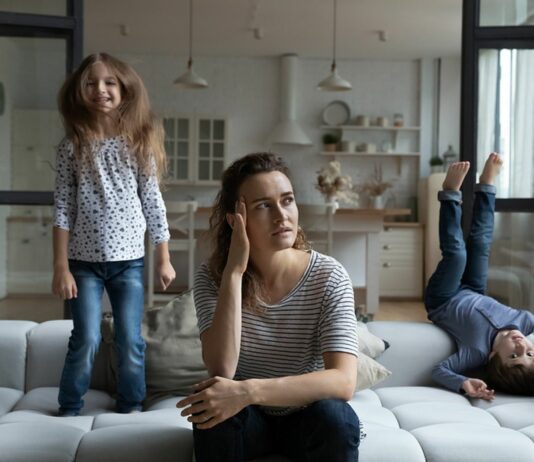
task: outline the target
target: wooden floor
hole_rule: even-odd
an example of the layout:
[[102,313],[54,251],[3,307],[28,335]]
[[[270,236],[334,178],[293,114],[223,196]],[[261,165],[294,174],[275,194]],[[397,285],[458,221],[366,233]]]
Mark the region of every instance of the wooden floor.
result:
[[[23,320],[31,320],[37,322],[41,322],[54,319],[61,319],[63,316],[63,306],[62,301],[51,295],[45,294],[43,295],[21,296],[11,296],[0,300],[0,319]],[[423,303],[420,301],[389,301],[381,301],[378,312],[374,315],[374,320],[418,321],[423,322],[427,321]]]

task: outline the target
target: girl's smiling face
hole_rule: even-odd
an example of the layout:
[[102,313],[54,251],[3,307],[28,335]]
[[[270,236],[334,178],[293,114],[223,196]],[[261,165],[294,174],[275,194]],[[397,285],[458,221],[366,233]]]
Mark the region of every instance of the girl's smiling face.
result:
[[246,220],[246,229],[252,250],[264,251],[269,249],[274,251],[291,248],[295,241],[298,229],[298,212],[291,183],[287,176],[280,172],[275,171],[271,172],[255,174],[244,181],[239,190],[239,196],[245,198],[247,215]]
[[86,102],[91,111],[97,111],[107,113],[117,110],[122,100],[121,95],[120,83],[116,77],[103,62],[96,62],[90,66],[85,85],[83,91]]

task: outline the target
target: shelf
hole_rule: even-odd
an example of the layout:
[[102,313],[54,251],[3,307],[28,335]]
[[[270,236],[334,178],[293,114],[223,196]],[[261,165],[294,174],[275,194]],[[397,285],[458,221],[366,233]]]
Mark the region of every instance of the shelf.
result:
[[375,157],[373,156],[382,157],[416,157],[420,156],[420,152],[394,152],[390,153],[382,152],[375,152],[371,153],[367,152],[356,152],[334,151],[322,151],[319,155],[330,156],[341,156],[364,157]]
[[320,128],[323,129],[334,129],[348,131],[352,130],[367,131],[419,131],[421,127],[396,127],[390,126],[386,127],[370,126],[344,125],[321,125]]

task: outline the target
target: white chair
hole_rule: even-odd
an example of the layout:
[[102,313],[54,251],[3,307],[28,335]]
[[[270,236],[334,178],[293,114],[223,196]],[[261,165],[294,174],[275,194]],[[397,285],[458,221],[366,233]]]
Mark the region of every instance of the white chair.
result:
[[310,236],[316,236],[320,234],[324,235],[324,238],[314,239],[309,238],[313,248],[317,251],[319,246],[326,254],[331,256],[333,251],[333,217],[338,207],[337,201],[323,204],[302,204],[298,206],[301,225],[305,233]]
[[[171,238],[168,244],[170,253],[175,252],[187,252],[188,258],[188,288],[193,288],[195,265],[195,254],[196,240],[194,236],[195,226],[195,213],[198,207],[198,203],[194,201],[166,201],[167,216]],[[154,275],[155,271],[154,252],[154,247],[150,242],[147,246],[147,268],[148,274],[147,303],[149,307],[153,306],[154,301],[165,301],[172,298],[173,294],[156,294],[154,291],[155,287]]]

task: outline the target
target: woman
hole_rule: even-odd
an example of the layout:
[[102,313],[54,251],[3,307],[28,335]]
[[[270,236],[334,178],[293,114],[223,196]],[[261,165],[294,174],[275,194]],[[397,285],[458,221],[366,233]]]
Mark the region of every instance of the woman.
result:
[[352,283],[344,268],[334,259],[310,250],[298,222],[298,212],[287,167],[280,157],[273,154],[261,153],[246,156],[236,161],[225,171],[210,221],[210,227],[214,240],[214,251],[208,263],[201,266],[195,279],[195,300],[204,360],[211,378],[197,385],[193,394],[177,403],[194,427],[196,461],[241,461],[279,452],[293,460],[320,461],[358,461],[359,419],[348,403],[355,390],[358,347]]

